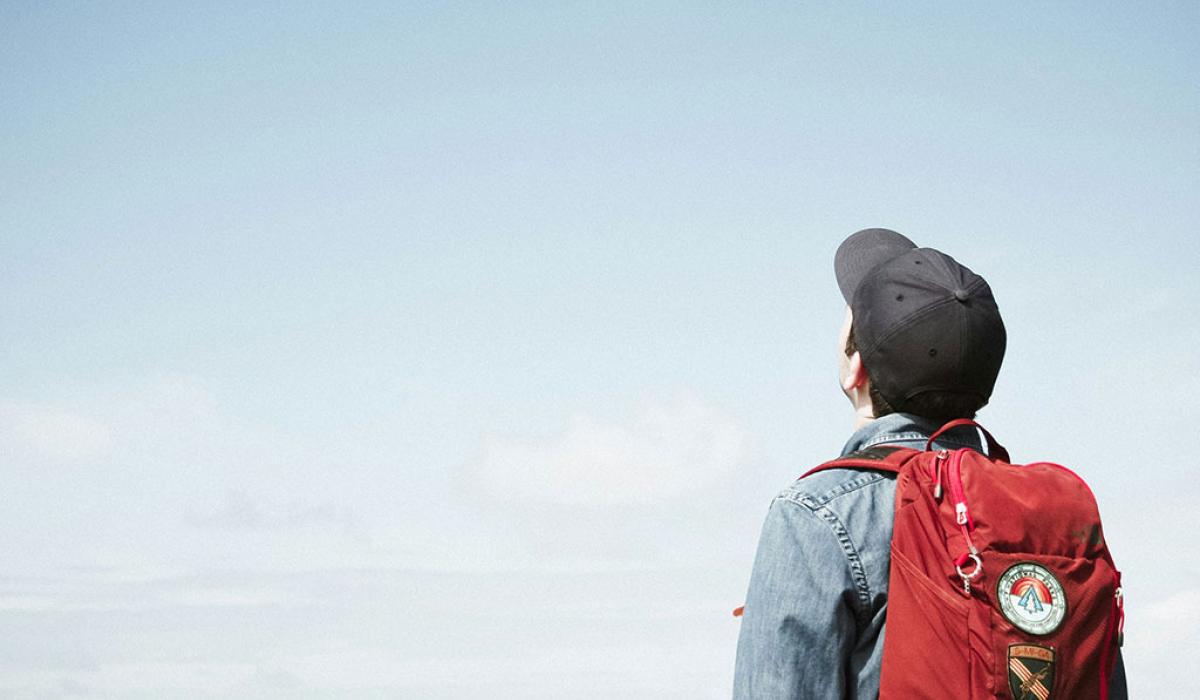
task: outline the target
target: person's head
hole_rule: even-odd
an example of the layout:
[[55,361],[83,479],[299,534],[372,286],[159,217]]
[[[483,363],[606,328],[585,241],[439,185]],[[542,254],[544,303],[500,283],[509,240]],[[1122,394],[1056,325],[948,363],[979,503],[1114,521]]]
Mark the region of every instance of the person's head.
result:
[[848,306],[839,341],[839,377],[842,388],[862,419],[899,411],[937,420],[971,417],[989,401],[1003,358],[1007,334],[988,282],[949,256],[934,249],[920,248],[899,233],[885,229],[867,229],[851,235],[840,246],[834,259],[837,281]]

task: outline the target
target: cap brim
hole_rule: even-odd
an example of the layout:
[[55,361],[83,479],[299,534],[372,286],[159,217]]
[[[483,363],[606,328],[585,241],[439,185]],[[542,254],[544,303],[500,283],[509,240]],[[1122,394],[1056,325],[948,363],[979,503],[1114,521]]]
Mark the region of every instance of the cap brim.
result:
[[895,231],[879,228],[872,228],[858,231],[845,239],[836,251],[834,264],[837,282],[845,301],[849,305],[858,286],[867,274],[879,265],[917,247],[911,240]]

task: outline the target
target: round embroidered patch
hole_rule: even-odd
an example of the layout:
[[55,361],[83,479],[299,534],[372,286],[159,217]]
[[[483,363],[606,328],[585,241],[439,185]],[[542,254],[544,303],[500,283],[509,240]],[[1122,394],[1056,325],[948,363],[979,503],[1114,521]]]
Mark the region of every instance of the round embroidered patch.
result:
[[1004,617],[1019,629],[1034,635],[1047,635],[1057,630],[1063,621],[1067,610],[1067,601],[1062,586],[1049,570],[1033,562],[1022,562],[1007,569],[1000,578],[997,587],[997,599]]

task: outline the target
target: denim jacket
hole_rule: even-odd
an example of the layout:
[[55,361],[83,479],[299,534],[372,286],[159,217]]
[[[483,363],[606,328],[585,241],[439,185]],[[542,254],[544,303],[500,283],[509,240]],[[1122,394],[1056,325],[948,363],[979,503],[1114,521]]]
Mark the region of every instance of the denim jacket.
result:
[[[879,695],[895,493],[895,475],[867,470],[833,469],[795,481],[774,498],[764,522],[748,590],[737,649],[733,695],[736,700],[875,698]],[[911,414],[890,414],[870,422],[854,433],[842,449],[842,455],[881,443],[923,449],[927,439],[940,425]],[[935,447],[950,449],[968,447],[982,451],[977,430],[957,427],[935,441]],[[1123,663],[1118,656],[1110,697],[1116,700],[1126,697]]]

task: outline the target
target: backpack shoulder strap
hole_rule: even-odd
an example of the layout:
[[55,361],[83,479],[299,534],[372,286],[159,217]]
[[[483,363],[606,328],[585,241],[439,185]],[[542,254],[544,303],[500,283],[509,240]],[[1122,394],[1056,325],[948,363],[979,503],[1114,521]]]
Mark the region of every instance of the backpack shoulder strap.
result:
[[905,462],[915,454],[920,454],[919,450],[889,445],[877,445],[844,455],[836,459],[824,463],[803,474],[800,479],[823,470],[841,468],[856,468],[898,473]]

